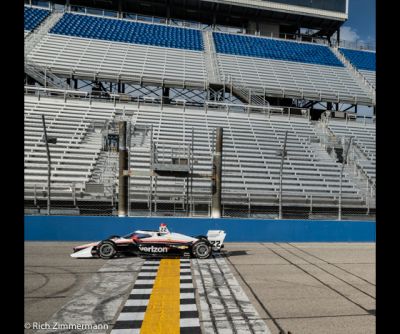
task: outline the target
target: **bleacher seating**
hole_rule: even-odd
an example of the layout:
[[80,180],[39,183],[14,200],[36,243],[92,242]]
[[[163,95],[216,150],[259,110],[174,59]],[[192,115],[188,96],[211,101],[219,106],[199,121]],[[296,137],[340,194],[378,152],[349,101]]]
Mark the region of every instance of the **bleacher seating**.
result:
[[197,84],[206,80],[206,72],[203,54],[197,51],[157,47],[148,45],[130,44],[98,40],[91,40],[74,37],[51,34],[47,34],[29,55],[29,60],[42,67],[51,67],[53,73],[66,76],[74,75],[91,80],[94,75],[104,80],[123,80],[137,82],[142,78],[159,83],[164,79],[180,83],[184,80],[187,84],[193,81]]
[[360,103],[372,104],[372,98],[367,86],[359,82],[344,66],[332,51],[326,46],[290,41],[281,41],[269,38],[265,38],[218,33],[212,33],[216,44],[217,56],[220,72],[224,76],[226,81],[232,80],[232,82],[245,87],[265,88],[268,93],[278,96],[316,100],[326,100],[334,102],[353,103]]
[[43,131],[41,115],[44,114],[46,118],[46,125],[48,136],[53,136],[57,138],[57,144],[50,144],[52,164],[52,182],[55,194],[59,192],[64,196],[71,193],[72,184],[74,183],[77,191],[84,189],[84,184],[88,181],[101,148],[101,134],[91,131],[90,126],[93,121],[105,121],[110,119],[115,115],[111,106],[82,104],[76,101],[65,103],[61,100],[42,98],[39,102],[36,97],[26,96],[25,101],[24,136],[25,155],[24,162],[25,170],[24,174],[26,191],[33,190],[35,183],[38,191],[47,186],[47,161],[46,148],[43,141]]
[[221,33],[213,33],[217,53],[230,54],[240,56],[254,57],[290,61],[314,64],[323,65],[343,67],[344,66],[329,48],[323,45],[304,43],[267,38],[259,38],[251,36],[247,36]]
[[[191,143],[191,129],[194,128],[195,150],[195,172],[210,173],[213,137],[212,132],[215,127],[220,126],[224,127],[223,192],[223,203],[246,203],[250,201],[254,204],[265,205],[270,202],[276,203],[279,186],[279,175],[280,157],[276,154],[282,145],[285,130],[289,131],[287,148],[288,152],[284,167],[283,189],[286,199],[290,198],[305,201],[312,195],[316,205],[319,200],[329,202],[338,198],[340,167],[334,160],[321,159],[314,151],[310,143],[310,137],[315,137],[313,126],[307,119],[257,114],[248,114],[197,109],[164,107],[144,105],[139,110],[136,105],[125,104],[99,103],[96,107],[85,101],[71,102],[49,98],[43,98],[39,101],[35,98],[27,97],[25,108],[26,117],[25,160],[29,164],[25,174],[25,182],[45,184],[47,171],[44,146],[39,144],[41,136],[40,121],[34,117],[44,112],[49,115],[49,126],[62,137],[65,130],[65,143],[61,140],[58,149],[51,150],[58,156],[54,163],[59,163],[53,173],[57,182],[75,181],[80,183],[89,181],[101,143],[100,137],[94,141],[93,146],[84,145],[84,136],[88,121],[94,118],[104,119],[123,114],[131,119],[132,125],[153,125],[154,141],[157,147],[179,147],[185,143]],[[182,195],[183,181],[159,176],[157,183],[157,195],[165,201],[173,202]],[[131,177],[130,197],[145,203],[148,201],[149,177]],[[149,151],[145,141],[145,147],[136,147],[131,162],[131,169],[149,169]],[[357,189],[351,181],[345,177],[343,185],[344,203],[362,203]],[[208,202],[210,191],[210,181],[206,179],[193,179],[194,196]]]
[[24,10],[24,30],[27,31],[31,31],[41,24],[41,23],[50,13],[50,11],[46,9],[27,7],[25,5]]
[[329,120],[328,127],[337,137],[345,137],[349,138],[351,135],[353,138],[353,142],[357,145],[358,149],[362,151],[364,157],[363,159],[359,159],[359,163],[367,175],[373,180],[375,180],[376,174],[376,165],[375,167],[376,159],[376,132],[375,134],[376,129],[375,125],[371,124],[365,124],[354,122],[348,123],[341,121]]
[[[275,200],[279,190],[279,178],[280,158],[276,153],[282,146],[285,130],[289,131],[287,144],[288,156],[284,163],[283,184],[285,196],[305,200],[313,195],[316,202],[320,199],[331,200],[338,196],[340,168],[333,160],[322,160],[316,154],[310,144],[309,138],[315,136],[313,126],[305,119],[290,119],[280,116],[273,116],[269,118],[264,115],[220,112],[192,110],[169,110],[165,109],[161,112],[152,108],[134,112],[132,118],[133,124],[153,124],[156,145],[175,146],[179,147],[182,143],[191,143],[191,128],[194,127],[196,165],[195,172],[210,172],[210,161],[212,146],[212,132],[214,127],[220,126],[224,127],[223,190],[224,203],[245,203],[249,201],[265,205],[269,201]],[[169,179],[158,178],[156,191],[159,195],[175,197],[182,193],[182,184],[176,185]],[[145,200],[148,193],[149,178],[132,178],[132,196]],[[148,168],[149,154],[145,149],[142,154],[137,151],[133,159],[132,168]],[[348,200],[359,201],[360,199],[356,189],[348,178],[344,182],[344,197]],[[194,193],[209,194],[209,181],[202,179],[194,179]]]
[[203,50],[203,45],[201,33],[199,30],[181,28],[162,25],[140,23],[124,20],[104,18],[93,16],[65,13],[63,16],[50,31],[50,33],[71,36],[109,41],[149,45],[172,48],[184,49],[200,51]]
[[204,50],[201,30],[174,27],[158,24],[140,23],[122,19],[105,18],[91,15],[64,13],[60,20],[53,27],[36,45],[27,57],[28,61],[41,67],[48,68],[55,74],[64,77],[76,77],[90,81],[94,77],[100,80],[111,81],[140,82],[150,84],[163,82],[167,84],[183,84],[188,87],[202,88],[208,79],[215,78],[244,88],[263,89],[271,96],[371,105],[375,102],[368,87],[357,79],[341,62],[329,47],[315,44],[214,32],[210,42],[215,43],[216,55],[216,66],[209,65],[210,59]]
[[358,69],[362,70],[375,71],[376,69],[376,53],[374,52],[358,50],[354,50],[350,49],[340,48],[340,52],[350,61],[352,65]]
[[77,76],[84,79],[90,80],[95,76],[101,80],[126,81],[159,83],[163,81],[182,82],[189,86],[202,87],[207,77],[204,56],[203,57],[201,32],[197,30],[136,22],[75,14],[64,13],[61,18],[50,31],[46,34],[29,54],[28,61],[36,65],[46,68],[50,67],[52,72],[61,76]]
[[350,49],[340,48],[339,50],[360,73],[375,87],[376,85],[376,52],[367,51],[355,50]]

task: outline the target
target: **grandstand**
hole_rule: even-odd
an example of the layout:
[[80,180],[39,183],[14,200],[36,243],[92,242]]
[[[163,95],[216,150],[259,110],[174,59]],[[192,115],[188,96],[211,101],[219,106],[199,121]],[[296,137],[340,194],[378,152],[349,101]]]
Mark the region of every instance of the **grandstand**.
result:
[[[224,148],[222,186],[222,202],[225,215],[270,217],[276,215],[282,190],[285,217],[311,217],[315,215],[337,216],[338,205],[352,217],[356,215],[372,215],[375,208],[375,118],[358,117],[357,108],[361,106],[375,109],[375,53],[339,47],[324,40],[320,42],[307,38],[282,39],[272,34],[251,33],[252,22],[246,32],[235,33],[214,24],[207,27],[199,18],[198,24],[175,24],[169,16],[163,20],[146,19],[120,12],[114,17],[73,10],[69,2],[62,6],[50,1],[47,9],[25,4],[25,204],[27,212],[36,213],[45,208],[47,196],[47,158],[40,115],[45,115],[48,134],[57,138],[57,143],[50,145],[52,160],[51,181],[53,207],[79,209],[81,214],[113,214],[118,204],[118,154],[104,148],[104,140],[118,121],[128,121],[133,130],[140,125],[152,128],[151,137],[132,130],[130,145],[130,170],[146,172],[150,167],[153,144],[160,152],[193,145],[193,172],[206,174],[211,168],[215,126],[224,127]],[[154,184],[150,176],[130,176],[129,187],[129,209],[131,214],[210,214],[210,179],[194,177],[189,185],[183,178],[158,176]],[[287,153],[282,171],[282,189],[280,183],[281,148],[287,131]],[[352,144],[346,165],[342,165],[344,151],[351,136]]]

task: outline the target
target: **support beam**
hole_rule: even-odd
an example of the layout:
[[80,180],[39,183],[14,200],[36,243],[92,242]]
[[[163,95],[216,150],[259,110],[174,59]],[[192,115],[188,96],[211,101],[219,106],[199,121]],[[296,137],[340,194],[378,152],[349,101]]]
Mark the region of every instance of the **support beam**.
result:
[[221,218],[221,204],[222,182],[222,168],[223,134],[223,128],[219,126],[216,130],[216,145],[215,150],[213,156],[213,165],[212,188],[212,199],[211,218]]
[[123,172],[128,171],[128,157],[127,142],[126,144],[127,138],[127,121],[120,121],[119,124],[119,189],[118,196],[119,200],[118,207],[118,216],[123,217],[127,216],[128,206],[128,185],[129,175]]
[[44,137],[46,148],[48,164],[48,171],[47,190],[47,215],[50,215],[50,211],[51,211],[50,207],[51,203],[51,159],[48,141],[48,138],[46,129],[45,118],[44,114],[42,114],[42,123],[43,127]]

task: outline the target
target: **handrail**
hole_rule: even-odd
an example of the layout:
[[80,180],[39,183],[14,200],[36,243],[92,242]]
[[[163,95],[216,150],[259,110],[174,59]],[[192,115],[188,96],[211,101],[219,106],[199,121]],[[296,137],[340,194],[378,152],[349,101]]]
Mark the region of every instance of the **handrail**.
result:
[[67,90],[55,88],[48,88],[44,87],[30,86],[26,85],[25,84],[24,89],[26,92],[31,91],[42,91],[52,93],[72,94],[85,96],[89,95],[89,92],[86,92],[78,90]]

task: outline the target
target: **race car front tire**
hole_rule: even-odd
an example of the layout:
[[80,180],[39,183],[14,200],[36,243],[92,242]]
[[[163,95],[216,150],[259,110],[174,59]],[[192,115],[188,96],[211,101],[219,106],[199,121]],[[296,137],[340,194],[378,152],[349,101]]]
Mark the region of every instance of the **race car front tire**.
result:
[[206,259],[210,257],[212,253],[212,248],[209,242],[202,240],[198,240],[192,247],[192,253],[194,257],[201,259]]
[[99,257],[103,259],[109,259],[113,258],[116,254],[117,253],[115,245],[112,241],[106,240],[104,241],[103,241],[98,245],[97,250]]

